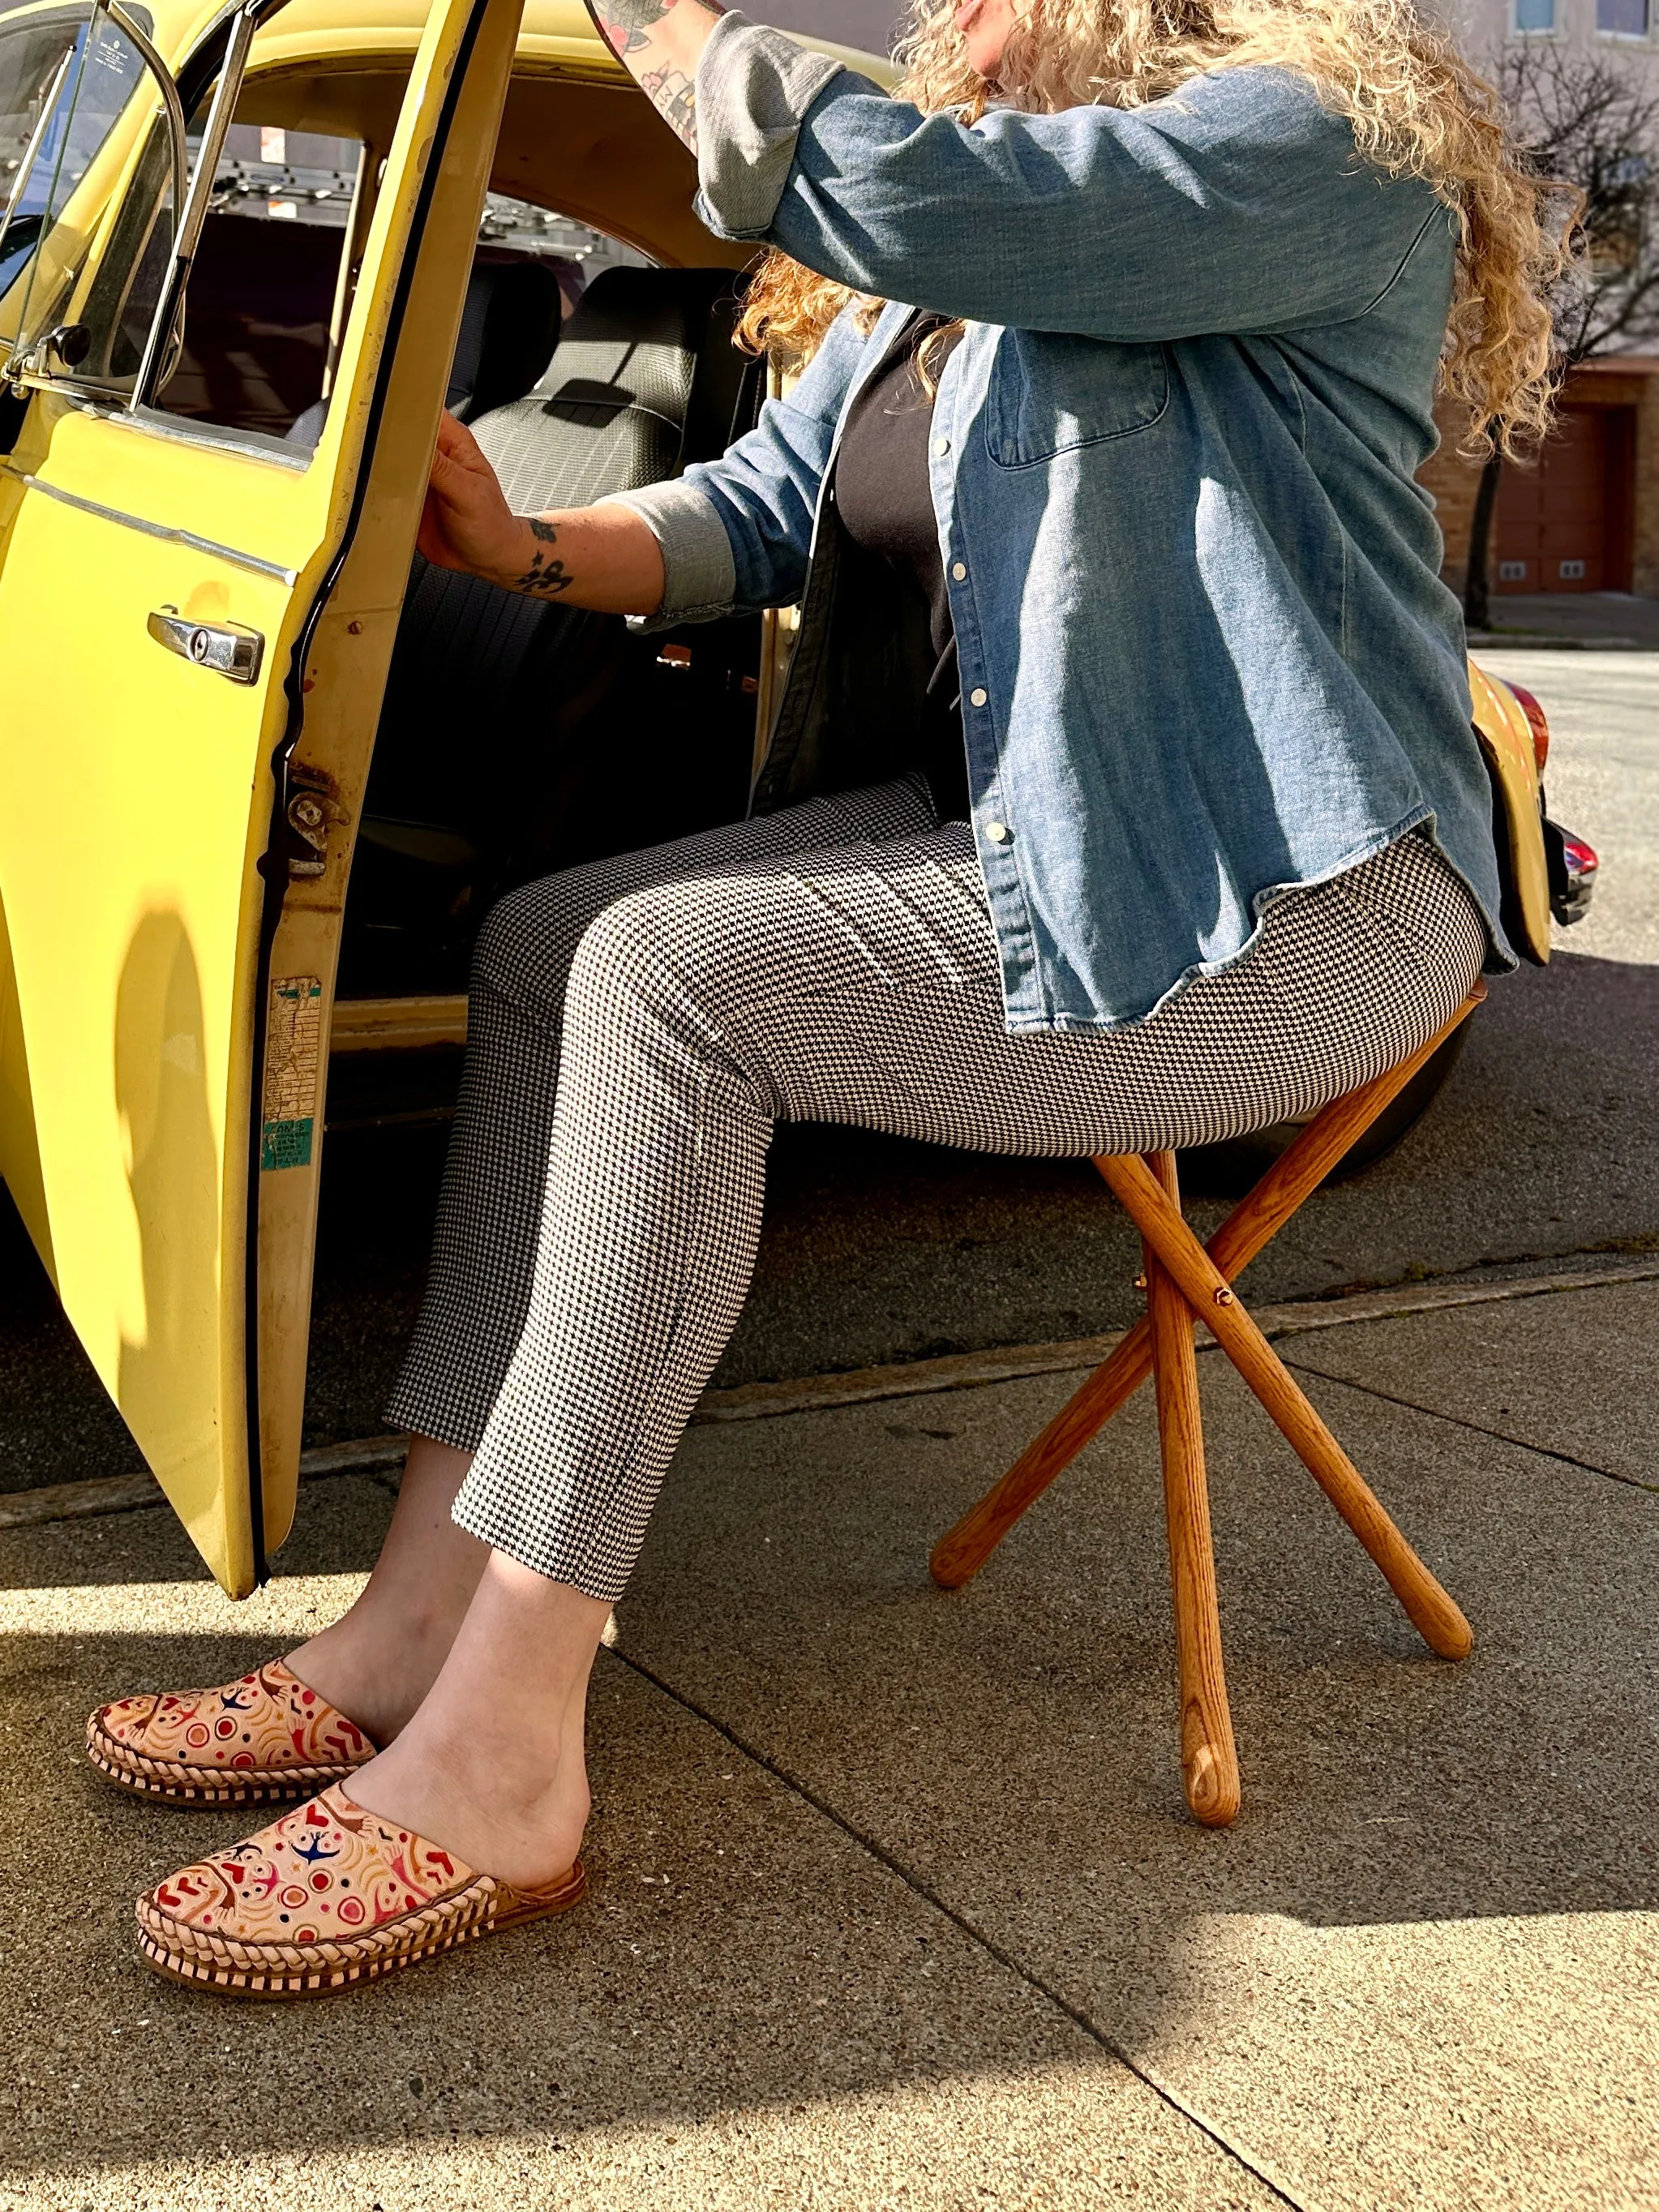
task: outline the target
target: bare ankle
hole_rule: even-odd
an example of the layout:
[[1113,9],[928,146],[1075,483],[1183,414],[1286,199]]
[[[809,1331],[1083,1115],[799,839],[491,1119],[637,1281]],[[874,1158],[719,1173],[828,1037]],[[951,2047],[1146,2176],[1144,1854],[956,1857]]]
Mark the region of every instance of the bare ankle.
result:
[[379,1608],[366,1617],[355,1609],[289,1656],[290,1671],[382,1745],[390,1742],[408,1723],[434,1682],[454,1638],[455,1625],[428,1616],[392,1620]]

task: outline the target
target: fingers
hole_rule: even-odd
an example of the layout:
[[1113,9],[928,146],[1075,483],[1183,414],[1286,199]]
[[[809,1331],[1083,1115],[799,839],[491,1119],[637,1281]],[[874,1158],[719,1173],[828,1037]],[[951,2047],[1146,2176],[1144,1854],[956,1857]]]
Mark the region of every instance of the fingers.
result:
[[471,473],[483,475],[493,480],[495,473],[471,430],[446,410],[441,416],[435,451],[437,454]]
[[477,471],[466,466],[462,458],[444,449],[441,445],[434,451],[429,479],[430,489],[441,496],[459,496],[476,482]]

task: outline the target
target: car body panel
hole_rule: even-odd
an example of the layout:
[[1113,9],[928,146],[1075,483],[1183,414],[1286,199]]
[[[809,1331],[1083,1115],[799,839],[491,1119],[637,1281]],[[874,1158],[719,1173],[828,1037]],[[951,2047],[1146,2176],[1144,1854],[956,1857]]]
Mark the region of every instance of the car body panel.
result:
[[[301,635],[329,650],[313,608],[356,512],[367,432],[379,410],[376,459],[410,481],[400,508],[381,504],[330,595],[357,651],[333,689],[361,724],[362,678],[379,693],[418,509],[420,453],[429,449],[484,189],[489,136],[513,53],[507,0],[439,0],[427,21],[375,211],[327,429],[314,454],[283,456],[188,427],[42,392],[3,473],[11,517],[0,582],[0,661],[7,669],[8,744],[0,751],[0,888],[9,957],[2,1015],[9,1072],[0,1099],[0,1170],[15,1188],[71,1322],[204,1559],[233,1595],[251,1591],[292,1514],[301,1391],[282,1364],[260,1398],[264,1453],[249,1454],[246,1334],[250,1118],[258,1097],[262,1146],[258,1232],[274,1306],[298,1331],[301,1384],[330,952],[300,907],[276,934],[268,1057],[256,1072],[263,854],[275,788],[267,765],[291,723],[284,684]],[[427,275],[422,312],[442,356],[410,348],[401,396],[380,374],[422,185],[464,39],[473,46],[474,134],[434,185],[453,235]],[[164,605],[264,634],[260,680],[234,684],[158,646],[148,616]]]
[[1522,708],[1504,684],[1491,678],[1471,661],[1469,670],[1474,726],[1501,800],[1501,833],[1507,842],[1507,876],[1514,892],[1513,910],[1505,920],[1522,938],[1516,949],[1539,964],[1547,964],[1551,949],[1551,897],[1541,818],[1540,779],[1532,728]]

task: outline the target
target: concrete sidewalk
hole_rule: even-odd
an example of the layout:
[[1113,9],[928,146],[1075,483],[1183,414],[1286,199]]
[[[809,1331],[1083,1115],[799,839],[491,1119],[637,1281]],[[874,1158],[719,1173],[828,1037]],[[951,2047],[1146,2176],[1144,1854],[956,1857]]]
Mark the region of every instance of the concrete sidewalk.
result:
[[595,1687],[594,1899],[574,1920],[501,1940],[385,1989],[295,2010],[231,2006],[154,1981],[131,1944],[130,1899],[143,1885],[247,1823],[134,1807],[97,1785],[77,1750],[83,1711],[118,1691],[222,1678],[302,1634],[343,1601],[378,1543],[389,1490],[361,1477],[309,1485],[280,1580],[240,1610],[203,1581],[169,1514],[151,1510],[5,1535],[0,1714],[7,1765],[0,2006],[13,2048],[0,2075],[3,2207],[679,2208],[1257,2207],[1547,2212],[1659,2204],[1659,1759],[1654,1756],[1659,1284],[1617,1275],[1601,1286],[1293,1336],[1280,1349],[1477,1626],[1478,1652],[1460,1668],[1429,1658],[1359,1551],[1213,1352],[1202,1359],[1222,1591],[1246,1808],[1231,1832],[1203,1832],[1183,1813],[1155,1440],[1146,1393],[1021,1526],[978,1583],[948,1597],[927,1580],[927,1546],[1075,1384],[1060,1375],[691,1431]]

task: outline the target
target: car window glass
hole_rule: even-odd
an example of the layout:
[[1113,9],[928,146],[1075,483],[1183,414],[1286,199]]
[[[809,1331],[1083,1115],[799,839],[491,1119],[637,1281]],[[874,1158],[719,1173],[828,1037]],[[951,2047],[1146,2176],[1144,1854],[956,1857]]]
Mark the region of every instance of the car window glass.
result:
[[88,334],[87,358],[76,373],[76,381],[93,383],[118,393],[131,391],[172,258],[174,232],[170,155],[165,121],[160,118],[153,126],[85,298],[76,305],[76,319]]
[[[15,317],[5,318],[20,351],[57,325],[66,313],[83,268],[88,244],[105,207],[122,149],[111,143],[113,128],[136,100],[159,105],[158,89],[137,48],[100,9],[75,21],[65,14],[52,26],[38,18],[6,37],[6,19],[0,15],[0,55],[6,56],[7,161],[15,164],[3,254],[13,291],[24,285],[23,301]],[[112,173],[101,175],[100,158],[110,148]],[[29,134],[24,146],[15,143],[26,125]],[[148,14],[137,9],[136,17],[147,29]]]
[[85,33],[89,9],[12,9],[0,11],[0,222],[5,222],[7,234],[0,248],[0,301],[6,300],[32,259],[49,183],[49,167],[41,158],[45,140],[60,123],[70,95],[68,76]]
[[155,403],[170,415],[284,439],[301,422],[311,434],[292,441],[314,444],[331,380],[346,300],[353,212],[364,151],[362,141],[297,131],[258,118],[258,87],[246,94],[227,137],[191,270],[179,360]]

